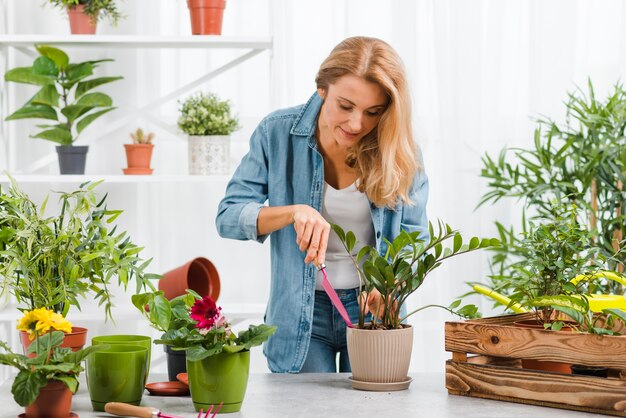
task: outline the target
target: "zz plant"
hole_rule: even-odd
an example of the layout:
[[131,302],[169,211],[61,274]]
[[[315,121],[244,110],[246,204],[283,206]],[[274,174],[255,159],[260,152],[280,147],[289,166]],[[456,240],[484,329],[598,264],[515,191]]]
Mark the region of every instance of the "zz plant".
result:
[[[464,317],[474,317],[477,312],[477,307],[473,305],[460,306],[461,302],[457,300],[448,306],[432,304],[417,309],[407,314],[403,314],[403,307],[408,297],[423,284],[426,276],[448,259],[458,255],[498,245],[499,241],[495,239],[480,239],[474,236],[466,244],[458,231],[452,230],[450,226],[440,221],[436,234],[432,223],[429,223],[429,240],[420,239],[420,231],[410,232],[403,231],[391,242],[385,239],[386,251],[382,254],[375,248],[367,245],[363,246],[355,257],[352,255],[357,243],[354,233],[350,231],[346,232],[338,225],[332,225],[332,229],[338,236],[353,261],[360,280],[361,296],[359,323],[358,328],[383,329],[395,329],[402,328],[402,322],[410,316],[428,307],[439,307]],[[365,320],[368,311],[372,313],[372,322],[366,325]],[[451,240],[452,245],[448,248],[443,244]]]
[[48,140],[63,145],[72,145],[85,128],[100,117],[114,109],[111,97],[101,92],[92,91],[96,87],[122,79],[122,77],[93,77],[94,71],[101,62],[113,61],[109,59],[71,63],[67,54],[60,49],[45,45],[35,45],[39,55],[30,67],[13,68],[4,74],[5,81],[34,85],[39,88],[36,94],[21,107],[6,118],[7,121],[22,119],[42,119],[46,123],[37,125],[41,130],[30,137]]

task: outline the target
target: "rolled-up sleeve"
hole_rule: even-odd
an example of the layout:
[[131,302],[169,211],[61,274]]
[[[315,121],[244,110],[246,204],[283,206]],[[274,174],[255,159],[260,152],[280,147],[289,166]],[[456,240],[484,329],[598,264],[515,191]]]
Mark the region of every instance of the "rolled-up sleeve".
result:
[[216,220],[217,231],[221,237],[242,240],[254,240],[258,242],[264,242],[268,235],[257,235],[257,220],[259,211],[267,200],[268,186],[268,138],[266,122],[262,121],[252,135],[249,144],[249,151],[244,157],[227,186],[225,194],[219,205]]

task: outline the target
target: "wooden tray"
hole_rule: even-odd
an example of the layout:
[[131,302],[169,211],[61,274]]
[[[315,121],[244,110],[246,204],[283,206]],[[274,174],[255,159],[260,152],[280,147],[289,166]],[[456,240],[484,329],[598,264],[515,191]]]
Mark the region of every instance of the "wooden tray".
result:
[[[601,336],[569,332],[538,330],[513,327],[513,321],[530,318],[533,314],[520,314],[474,320],[445,322],[445,349],[452,353],[452,359],[446,362],[446,387],[450,394],[492,399],[626,417],[626,336]],[[609,378],[604,378],[521,369],[521,359],[564,362],[589,366],[609,367]]]

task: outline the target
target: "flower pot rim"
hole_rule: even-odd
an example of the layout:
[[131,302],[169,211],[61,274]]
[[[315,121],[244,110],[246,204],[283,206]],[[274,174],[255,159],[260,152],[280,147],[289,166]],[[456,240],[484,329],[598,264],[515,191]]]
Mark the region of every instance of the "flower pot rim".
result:
[[399,332],[406,331],[413,328],[412,325],[408,324],[402,324],[403,326],[402,328],[392,329],[376,329],[360,328],[359,329],[358,324],[354,323],[352,328],[347,328],[351,332],[359,331],[372,332]]

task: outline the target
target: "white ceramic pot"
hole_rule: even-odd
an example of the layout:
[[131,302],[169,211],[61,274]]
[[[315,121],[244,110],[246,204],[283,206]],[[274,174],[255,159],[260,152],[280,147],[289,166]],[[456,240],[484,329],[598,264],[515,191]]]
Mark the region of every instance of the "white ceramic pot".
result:
[[194,175],[221,175],[228,174],[230,170],[229,164],[230,162],[230,136],[188,136],[188,156],[189,174]]

